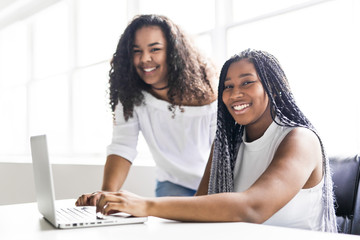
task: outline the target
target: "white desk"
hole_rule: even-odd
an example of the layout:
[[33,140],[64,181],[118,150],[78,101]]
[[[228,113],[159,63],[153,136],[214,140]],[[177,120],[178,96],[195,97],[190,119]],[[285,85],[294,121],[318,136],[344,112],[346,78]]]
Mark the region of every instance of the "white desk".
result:
[[96,227],[88,228],[82,228],[63,230],[53,228],[51,224],[44,220],[38,211],[36,203],[28,203],[26,204],[6,205],[0,206],[0,238],[15,240],[19,239],[30,240],[61,240],[90,240],[94,239],[109,240],[115,239],[120,240],[135,240],[139,239],[156,240],[186,240],[190,239],[207,240],[220,240],[228,238],[235,239],[242,239],[291,240],[295,239],[308,240],[312,239],[317,240],[326,240],[359,239],[359,237],[350,235],[340,234],[333,234],[302,230],[245,223],[185,223],[150,217],[146,223],[141,224]]

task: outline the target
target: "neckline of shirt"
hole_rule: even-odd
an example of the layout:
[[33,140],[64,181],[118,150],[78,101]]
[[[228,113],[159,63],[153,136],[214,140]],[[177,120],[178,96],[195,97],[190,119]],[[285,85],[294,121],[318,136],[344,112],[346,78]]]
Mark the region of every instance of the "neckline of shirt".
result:
[[246,130],[244,130],[242,138],[244,146],[246,146],[247,150],[252,151],[257,151],[266,147],[269,143],[270,142],[269,139],[272,138],[273,134],[275,133],[277,128],[282,126],[277,125],[276,122],[273,121],[266,130],[262,136],[258,139],[251,142],[247,142],[245,141],[246,135]]
[[[201,106],[182,106],[186,113],[192,115],[201,115],[208,114],[210,110],[210,112],[216,112],[217,106],[217,100],[215,100],[215,101],[209,104]],[[145,103],[147,105],[156,108],[156,109],[165,110],[171,114],[173,113],[169,110],[170,103],[164,100],[159,99],[155,97],[151,94],[145,91],[143,91]],[[178,106],[176,106],[175,114],[181,113],[181,112]]]

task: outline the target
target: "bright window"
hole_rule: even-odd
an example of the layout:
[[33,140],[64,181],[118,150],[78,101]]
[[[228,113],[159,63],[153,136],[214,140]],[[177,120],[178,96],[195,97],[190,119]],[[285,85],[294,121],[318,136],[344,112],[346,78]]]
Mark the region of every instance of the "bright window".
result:
[[215,27],[215,0],[183,0],[179,1],[157,0],[147,1],[149,0],[139,0],[139,13],[144,14],[159,14],[164,15],[168,17],[177,24],[190,34],[194,34],[210,30]]
[[27,132],[27,94],[25,85],[28,80],[28,75],[29,71],[28,64],[29,60],[28,47],[28,37],[27,33],[26,22],[14,24],[4,29],[0,33],[0,110],[1,114],[0,121],[0,155],[12,156],[24,154],[29,144],[26,142]]
[[66,72],[70,68],[69,63],[69,11],[66,2],[61,2],[54,5],[34,16],[33,29],[33,66],[34,78],[38,79],[52,75]]
[[82,69],[75,72],[73,82],[73,119],[73,129],[74,153],[91,154],[105,153],[106,148],[105,143],[109,144],[111,140],[112,120],[112,115],[108,103],[107,89],[108,85],[108,75],[109,65],[108,62],[91,67]]
[[69,117],[70,112],[69,109],[69,90],[68,86],[67,75],[58,75],[58,76],[41,80],[30,84],[29,91],[29,131],[30,135],[47,134],[52,139],[51,149],[53,153],[60,154],[69,150],[68,141],[70,135],[69,128],[70,130]]
[[298,6],[304,3],[309,2],[308,0],[264,0],[233,0],[233,5],[232,12],[235,22],[244,21],[261,16],[261,15],[270,14],[275,12],[284,10]]
[[[278,58],[286,73],[298,104],[319,131],[328,150],[329,154],[345,154],[350,152],[355,153],[360,149],[360,129],[359,120],[360,105],[357,92],[360,87],[360,82],[354,71],[355,65],[359,63],[358,57],[360,53],[355,29],[359,27],[354,18],[352,1],[332,1],[277,16],[230,28],[228,32],[228,57],[246,48],[251,48],[267,50]],[[344,144],[339,145],[340,138]]]
[[[65,156],[73,162],[104,164],[106,147],[111,142],[112,117],[107,93],[109,64],[119,39],[128,22],[137,14],[161,14],[167,16],[193,36],[198,47],[214,60],[219,69],[228,57],[248,47],[267,50],[278,58],[286,72],[298,104],[318,129],[329,154],[342,154],[357,153],[360,148],[360,103],[358,99],[359,79],[357,71],[360,52],[360,1],[356,0],[201,0],[170,1],[166,0],[61,0],[47,8],[41,8],[34,2],[27,16],[14,17],[14,22],[0,30],[0,147],[0,161],[30,161],[29,140],[30,135],[47,133],[52,154],[59,159]],[[139,156],[135,163],[148,164],[151,154],[141,134],[138,145]]]
[[106,60],[110,60],[116,49],[116,45],[120,37],[121,33],[126,26],[127,20],[127,9],[126,1],[112,0],[81,0],[76,2],[76,10],[77,16],[76,35],[77,39],[76,44],[76,48],[79,65],[84,66]]

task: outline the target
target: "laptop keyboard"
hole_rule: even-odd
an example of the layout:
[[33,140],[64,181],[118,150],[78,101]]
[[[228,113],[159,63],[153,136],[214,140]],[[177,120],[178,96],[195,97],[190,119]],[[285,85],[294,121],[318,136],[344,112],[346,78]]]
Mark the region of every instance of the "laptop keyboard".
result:
[[92,220],[93,222],[96,218],[96,216],[95,207],[74,207],[70,208],[65,208],[57,209],[56,212],[57,221],[66,222],[83,222],[88,220],[88,221]]

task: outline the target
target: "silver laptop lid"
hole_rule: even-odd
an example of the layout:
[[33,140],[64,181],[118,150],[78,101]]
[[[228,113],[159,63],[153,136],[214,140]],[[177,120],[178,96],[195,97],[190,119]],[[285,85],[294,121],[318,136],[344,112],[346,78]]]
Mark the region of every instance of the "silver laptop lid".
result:
[[55,197],[51,166],[49,160],[48,150],[47,146],[46,135],[40,135],[38,136],[33,136],[30,138],[33,167],[36,194],[37,198],[38,208],[42,215],[57,228],[89,227],[95,226],[123,224],[140,223],[147,221],[147,217],[143,217],[123,216],[122,214],[109,216],[102,220],[96,218],[94,207],[91,207],[94,213],[94,218],[88,219],[84,218],[73,221],[61,221],[61,219],[57,220],[56,216],[55,201]]
[[56,227],[55,206],[55,198],[51,166],[49,160],[47,145],[46,135],[40,135],[38,136],[33,136],[30,138],[32,159],[33,165],[33,170],[35,183],[35,187],[37,200],[39,210],[42,215]]

